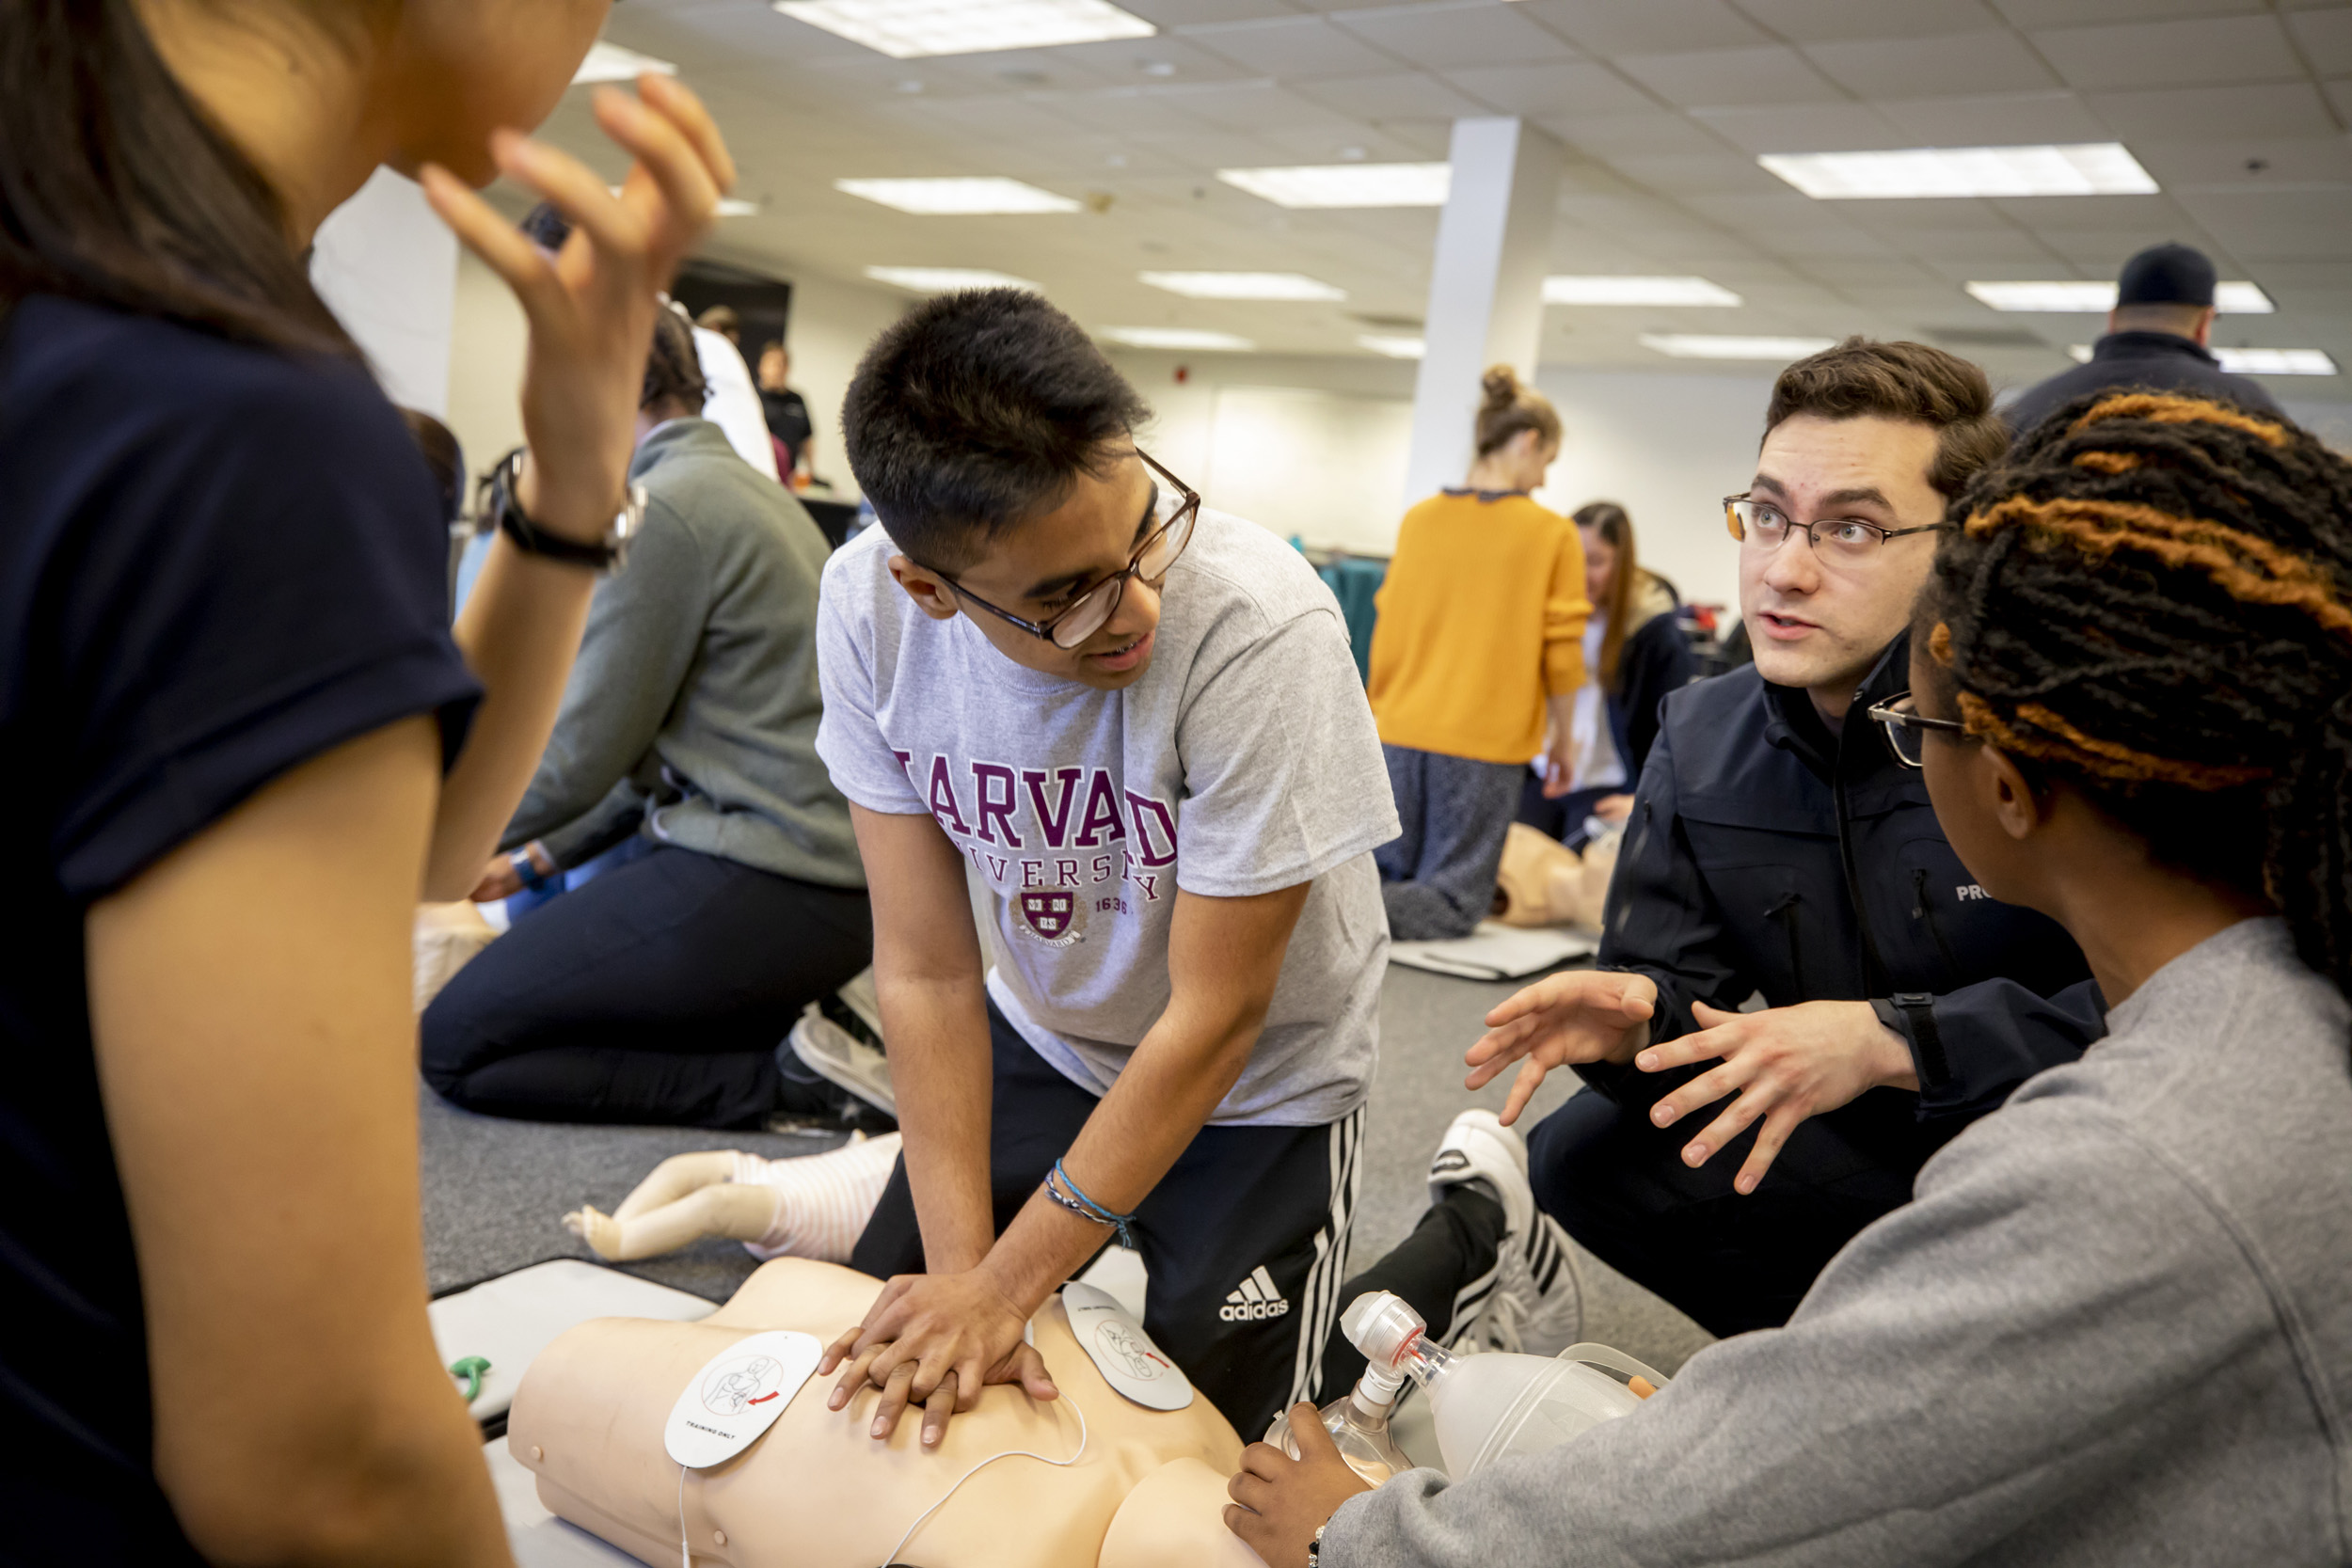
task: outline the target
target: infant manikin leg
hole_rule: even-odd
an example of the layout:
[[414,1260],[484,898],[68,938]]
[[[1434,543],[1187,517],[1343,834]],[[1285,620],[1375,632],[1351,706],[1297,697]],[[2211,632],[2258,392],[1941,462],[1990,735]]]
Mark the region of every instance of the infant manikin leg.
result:
[[587,1206],[564,1217],[564,1227],[610,1261],[631,1261],[675,1250],[707,1234],[738,1240],[763,1260],[784,1255],[844,1263],[880,1198],[899,1152],[900,1136],[893,1133],[818,1155],[771,1161],[749,1153],[721,1150],[673,1157],[660,1164],[611,1216]]

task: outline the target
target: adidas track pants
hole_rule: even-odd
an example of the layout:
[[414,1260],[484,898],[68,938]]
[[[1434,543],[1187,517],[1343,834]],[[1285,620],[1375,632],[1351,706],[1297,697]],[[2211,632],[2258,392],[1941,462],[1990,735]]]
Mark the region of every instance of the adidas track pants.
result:
[[[1316,1390],[1326,1346],[1336,1329],[1358,1183],[1364,1112],[1360,1109],[1327,1127],[1204,1127],[1138,1209],[1135,1229],[1150,1281],[1144,1327],[1248,1442],[1261,1437],[1276,1413]],[[989,1009],[993,1060],[992,1188],[995,1225],[1000,1235],[1069,1148],[1100,1101],[1039,1057],[992,1004]],[[924,1272],[920,1236],[902,1157],[851,1257],[851,1266],[878,1277]]]

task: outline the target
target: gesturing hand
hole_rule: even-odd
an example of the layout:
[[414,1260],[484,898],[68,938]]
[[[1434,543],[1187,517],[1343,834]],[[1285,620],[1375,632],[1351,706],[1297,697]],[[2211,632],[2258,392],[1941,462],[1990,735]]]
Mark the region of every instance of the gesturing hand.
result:
[[870,1384],[882,1389],[870,1430],[876,1439],[890,1437],[909,1403],[925,1406],[921,1443],[931,1448],[942,1440],[951,1415],[971,1409],[986,1384],[1019,1382],[1034,1400],[1053,1400],[1058,1395],[1041,1355],[1023,1339],[1027,1319],[985,1273],[977,1270],[958,1275],[894,1276],[886,1285],[859,1327],[845,1333],[828,1348],[817,1370],[819,1376],[849,1364],[827,1403],[832,1411],[843,1410],[860,1388]]
[[714,122],[695,94],[670,77],[641,76],[636,99],[605,87],[594,99],[598,126],[636,160],[618,195],[580,160],[510,130],[494,135],[491,152],[501,172],[547,199],[575,226],[570,238],[551,261],[456,177],[435,165],[420,171],[425,193],[441,218],[514,290],[531,325],[521,416],[531,456],[519,498],[533,522],[583,543],[601,536],[620,506],[659,293],[715,219],[718,198],[734,184],[735,167]]
[[1373,1489],[1345,1464],[1314,1406],[1302,1402],[1291,1410],[1291,1426],[1301,1453],[1295,1461],[1280,1449],[1263,1442],[1250,1445],[1242,1455],[1242,1468],[1229,1481],[1229,1495],[1234,1500],[1224,1509],[1224,1522],[1271,1568],[1299,1568],[1316,1533],[1346,1499]]
[[1550,975],[1520,990],[1486,1014],[1487,1033],[1467,1050],[1467,1088],[1480,1089],[1516,1061],[1521,1064],[1500,1120],[1507,1126],[1516,1120],[1550,1069],[1574,1063],[1629,1060],[1646,1036],[1645,1026],[1654,1010],[1657,986],[1647,976],[1586,970]]
[[1764,1124],[1733,1185],[1740,1194],[1752,1194],[1795,1128],[1805,1118],[1842,1106],[1873,1086],[1917,1088],[1915,1071],[1907,1041],[1881,1022],[1868,1003],[1821,1001],[1742,1014],[1693,1004],[1692,1013],[1702,1030],[1644,1050],[1633,1059],[1640,1071],[1653,1072],[1720,1057],[1722,1065],[1671,1092],[1652,1106],[1652,1120],[1661,1128],[1737,1090],[1734,1101],[1682,1151],[1685,1162],[1695,1168],[1761,1117]]

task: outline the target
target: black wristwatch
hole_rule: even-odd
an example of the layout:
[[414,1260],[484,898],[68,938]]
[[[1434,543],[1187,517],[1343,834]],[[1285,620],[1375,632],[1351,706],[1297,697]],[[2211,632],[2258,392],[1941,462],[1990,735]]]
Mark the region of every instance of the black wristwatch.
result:
[[492,477],[490,504],[499,528],[519,549],[549,560],[610,573],[623,566],[629,544],[642,525],[648,494],[643,485],[629,485],[625,489],[624,505],[601,541],[587,545],[547,532],[532,523],[521,507],[517,496],[524,449],[517,448],[501,460]]

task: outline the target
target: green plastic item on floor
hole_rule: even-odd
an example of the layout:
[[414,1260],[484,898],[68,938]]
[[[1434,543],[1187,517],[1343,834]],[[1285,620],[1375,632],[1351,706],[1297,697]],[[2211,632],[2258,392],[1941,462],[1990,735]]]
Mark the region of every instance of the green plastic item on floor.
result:
[[460,1382],[465,1400],[469,1404],[479,1398],[485,1375],[491,1370],[492,1363],[485,1357],[471,1356],[458,1360],[447,1369],[449,1374]]

